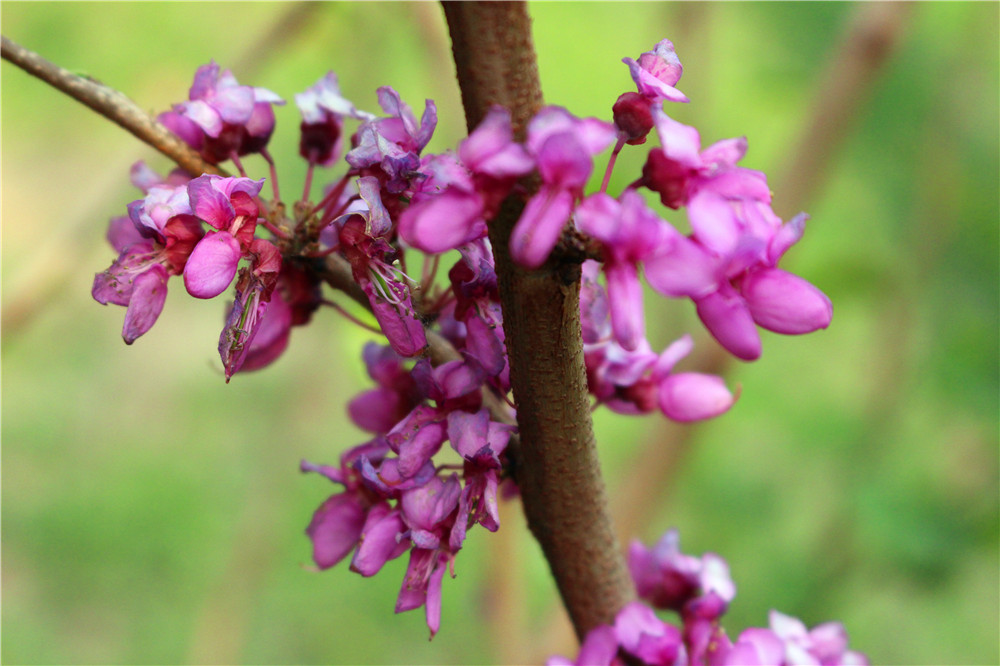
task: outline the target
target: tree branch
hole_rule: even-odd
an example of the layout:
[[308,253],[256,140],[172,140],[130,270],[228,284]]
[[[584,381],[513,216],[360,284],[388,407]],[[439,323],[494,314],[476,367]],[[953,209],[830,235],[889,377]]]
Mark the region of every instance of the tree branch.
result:
[[[511,261],[508,238],[524,207],[524,201],[513,195],[504,202],[490,229],[504,315],[504,327],[521,442],[515,471],[529,525],[547,559],[579,639],[596,626],[613,623],[617,611],[635,595],[612,529],[593,434],[583,357],[579,313],[580,264],[551,261],[537,271],[527,271]],[[523,2],[443,2],[452,40],[454,57],[469,131],[475,128],[494,103],[510,110],[516,139],[524,140],[527,123],[543,105],[527,10]]]
[[200,155],[126,96],[120,92],[93,80],[79,76],[54,64],[35,53],[2,36],[0,40],[0,56],[10,62],[108,118],[163,154],[187,171],[196,175],[206,173],[226,175],[222,169],[203,160]]

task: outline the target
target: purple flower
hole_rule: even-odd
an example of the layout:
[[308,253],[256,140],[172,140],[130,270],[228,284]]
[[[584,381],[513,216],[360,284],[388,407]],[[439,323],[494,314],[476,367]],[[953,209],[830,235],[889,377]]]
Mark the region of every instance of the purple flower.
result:
[[620,666],[623,662],[617,655],[619,648],[638,662],[652,666],[683,666],[688,663],[681,632],[678,628],[659,619],[650,608],[638,602],[629,602],[617,613],[613,626],[599,626],[590,631],[584,640],[578,657],[573,661],[560,657],[553,657],[546,662],[546,666]]
[[720,377],[699,373],[674,373],[673,369],[677,362],[691,352],[692,344],[690,337],[685,335],[670,345],[658,357],[651,349],[644,336],[639,339],[634,350],[627,350],[615,340],[607,340],[607,297],[594,275],[597,265],[587,261],[584,266],[581,294],[581,316],[585,339],[584,355],[589,391],[596,396],[598,402],[617,412],[627,414],[647,413],[657,408],[674,421],[687,422],[712,418],[726,412],[736,401]]
[[[331,496],[316,510],[306,531],[313,544],[313,560],[322,569],[332,567],[345,557],[359,541],[371,548],[379,543],[377,539],[361,539],[366,529],[373,521],[371,515],[388,508],[379,496],[371,491],[364,483],[356,464],[359,459],[380,461],[388,450],[387,446],[376,441],[358,446],[345,452],[338,467],[316,465],[303,461],[300,468],[304,472],[316,472],[345,487],[344,492]],[[393,545],[398,543],[393,532]],[[386,560],[384,556],[379,566]]]
[[127,306],[122,335],[127,344],[131,344],[153,326],[165,302],[168,277],[182,273],[194,246],[199,242],[204,233],[199,223],[192,215],[186,187],[182,184],[169,185],[150,170],[138,165],[132,169],[136,185],[149,187],[146,197],[128,204],[129,216],[111,219],[107,236],[108,241],[120,254],[106,271],[96,274],[92,287],[92,297],[100,303]]
[[701,152],[697,130],[680,124],[657,111],[655,117],[663,148],[651,151],[644,171],[643,182],[659,193],[664,204],[675,207],[686,205],[693,232],[689,239],[677,234],[645,263],[647,278],[653,288],[669,296],[687,296],[694,300],[699,317],[718,342],[741,360],[754,360],[760,356],[761,346],[757,325],[782,334],[803,334],[829,326],[833,308],[827,296],[805,280],[776,268],[781,257],[802,235],[806,218],[803,213],[785,224],[770,209],[770,195],[764,174],[736,166],[746,150],[745,138],[721,141]]
[[343,117],[348,116],[362,120],[371,120],[375,118],[372,114],[359,110],[340,93],[337,75],[331,71],[304,92],[295,95],[295,100],[303,118],[300,128],[301,135],[299,151],[301,156],[311,163],[329,167],[340,157],[343,141]]
[[607,279],[611,321],[616,341],[626,350],[634,351],[645,338],[644,312],[638,264],[655,254],[668,238],[668,225],[648,208],[640,195],[633,190],[627,190],[622,194],[620,202],[603,193],[594,194],[584,200],[576,209],[576,222],[579,229],[600,241],[604,254],[603,270]]
[[843,666],[866,665],[868,661],[864,654],[848,650],[848,637],[844,626],[838,622],[830,622],[819,625],[810,630],[798,619],[773,610],[769,613],[769,623],[771,630],[785,643],[786,659],[788,663],[802,664],[813,663],[823,666]]
[[459,502],[458,514],[450,536],[450,549],[455,550],[461,547],[468,527],[475,523],[481,524],[490,531],[496,531],[499,527],[499,512],[497,502],[497,492],[499,481],[499,473],[502,467],[500,456],[506,448],[515,427],[491,421],[487,410],[483,409],[473,414],[462,411],[453,411],[448,416],[448,437],[452,446],[465,460],[463,472],[465,483]]
[[623,607],[616,616],[614,628],[616,637],[622,649],[646,663],[655,666],[673,666],[684,663],[685,655],[681,632],[678,628],[659,619],[650,608],[639,602],[631,602]]
[[710,552],[699,558],[681,553],[679,546],[679,532],[671,528],[652,549],[646,548],[640,541],[634,541],[629,548],[628,565],[639,596],[659,608],[671,609],[680,612],[700,598],[713,595],[723,603],[716,610],[715,617],[722,616],[727,604],[735,597],[735,586],[730,578],[728,566],[722,558]]
[[835,622],[821,624],[809,631],[800,620],[771,610],[770,617],[770,629],[752,628],[743,631],[736,642],[729,646],[723,646],[712,662],[728,666],[769,666],[773,665],[834,666],[865,666],[869,663],[867,657],[859,652],[848,650],[848,637],[842,624]]
[[346,215],[340,228],[339,246],[352,267],[354,277],[369,299],[375,316],[393,349],[402,356],[409,357],[417,355],[427,344],[423,325],[413,306],[409,287],[398,279],[401,274],[392,265],[396,252],[387,240],[391,232],[392,222],[381,200],[378,179],[369,176],[358,179],[360,196],[365,205],[363,210]]
[[185,286],[190,294],[198,298],[213,298],[226,289],[234,278],[240,258],[249,252],[253,242],[259,211],[255,198],[263,185],[263,179],[256,181],[246,178],[226,178],[206,174],[191,181],[188,185],[192,213],[218,231],[209,231],[197,244],[191,254],[184,271]]
[[452,561],[452,555],[446,551],[412,548],[409,563],[395,607],[395,612],[399,613],[425,606],[426,621],[432,638],[440,628],[441,588],[444,575]]
[[206,161],[217,163],[234,156],[257,152],[265,147],[274,129],[275,121],[272,104],[285,104],[280,97],[267,89],[239,85],[229,69],[220,72],[219,66],[213,61],[197,70],[193,84],[189,92],[189,101],[175,105],[173,110],[160,114],[159,120],[193,148],[199,151]]
[[638,88],[640,94],[657,102],[664,100],[676,102],[690,102],[685,95],[674,87],[681,77],[683,68],[675,52],[673,43],[669,39],[664,39],[655,45],[652,51],[643,53],[637,61],[631,58],[623,58],[623,62],[628,65],[630,73]]
[[464,324],[464,338],[453,340],[464,353],[467,359],[473,359],[504,394],[510,389],[506,373],[508,369],[504,341],[503,320],[491,248],[488,239],[484,238],[465,245],[460,249],[461,259],[453,265],[448,275],[456,299],[452,315],[456,324]]
[[372,342],[367,342],[363,350],[362,355],[370,377],[377,383],[377,387],[366,391],[355,397],[348,405],[348,412],[351,419],[358,427],[377,434],[387,433],[411,411],[422,399],[410,374],[403,366],[403,359],[388,346],[382,346]]
[[402,192],[408,188],[420,165],[419,154],[429,141],[437,124],[436,107],[432,100],[426,100],[425,110],[419,123],[409,106],[402,102],[397,92],[389,86],[378,88],[378,99],[381,109],[390,116],[366,121],[358,129],[356,146],[346,154],[346,161],[357,170],[379,169],[387,190],[394,194]]
[[235,372],[243,368],[248,359],[253,360],[250,369],[268,364],[282,352],[287,344],[289,330],[291,326],[291,309],[280,296],[276,299],[280,304],[276,307],[269,307],[281,266],[281,256],[276,247],[266,240],[257,239],[250,245],[251,266],[243,269],[236,286],[236,298],[220,337],[219,350],[225,371],[227,384]]
[[615,137],[614,126],[594,118],[578,119],[561,107],[545,107],[529,123],[527,145],[528,151],[535,159],[542,181],[539,191],[528,201],[520,218],[513,229],[510,241],[512,257],[525,267],[536,268],[542,265],[555,245],[563,228],[569,219],[575,202],[583,196],[583,188],[593,168],[593,157],[608,147]]
[[400,216],[399,234],[407,243],[424,251],[437,253],[456,248],[486,235],[486,221],[492,218],[517,177],[529,172],[535,163],[522,146],[513,142],[509,111],[495,106],[472,133],[459,144],[457,158],[449,155],[435,156],[425,160],[421,168],[429,177],[419,184],[410,205]]
[[713,252],[726,255],[736,250],[738,242],[751,225],[743,204],[747,202],[770,204],[771,198],[765,174],[735,165],[746,153],[747,143],[745,138],[722,140],[702,151],[700,147],[700,136],[696,129],[673,120],[659,109],[653,109],[653,115],[662,148],[651,150],[643,170],[642,184],[659,193],[663,204],[672,208],[687,206],[694,239]]

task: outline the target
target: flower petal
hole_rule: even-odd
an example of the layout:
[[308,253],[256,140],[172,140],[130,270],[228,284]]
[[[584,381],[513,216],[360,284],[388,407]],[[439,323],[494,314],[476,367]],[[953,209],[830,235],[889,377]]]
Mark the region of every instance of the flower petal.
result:
[[122,335],[127,344],[131,344],[139,337],[150,329],[157,319],[162,310],[166,298],[168,274],[162,265],[154,263],[148,271],[140,275],[135,279],[125,318]]
[[725,284],[722,289],[695,301],[697,314],[703,323],[716,340],[731,353],[743,360],[751,361],[759,358],[761,351],[761,342],[753,319],[745,301]]
[[542,265],[555,245],[572,209],[573,196],[569,191],[542,188],[527,204],[511,235],[510,244],[511,253],[516,262],[530,268],[536,268]]
[[227,232],[209,232],[195,247],[188,260],[184,270],[184,281],[187,292],[198,298],[212,298],[222,293],[230,284],[235,276],[240,256],[239,244],[233,236]]
[[660,408],[667,417],[677,422],[686,422],[702,420],[715,417],[727,411],[735,401],[721,377],[700,373],[677,373],[669,375],[660,385],[658,398]]
[[826,295],[812,284],[798,276],[779,269],[762,269],[750,274],[742,281],[740,288],[755,322],[764,328],[779,333],[792,335],[809,333],[829,326],[832,316],[832,303]]

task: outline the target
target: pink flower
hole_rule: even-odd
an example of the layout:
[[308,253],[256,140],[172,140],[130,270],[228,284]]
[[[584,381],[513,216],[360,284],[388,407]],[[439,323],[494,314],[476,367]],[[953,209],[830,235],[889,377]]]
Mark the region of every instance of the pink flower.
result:
[[415,177],[420,164],[419,154],[429,141],[437,124],[436,106],[432,100],[426,100],[425,110],[419,123],[410,107],[404,103],[393,88],[385,86],[378,89],[378,102],[388,117],[372,119],[362,124],[357,133],[356,146],[346,154],[347,163],[358,170],[377,169],[381,172],[380,179],[385,179],[385,188],[394,194],[402,192],[410,186],[411,179]]
[[509,111],[495,106],[472,133],[459,144],[457,158],[450,155],[434,156],[425,160],[421,168],[429,177],[419,184],[410,205],[399,217],[399,234],[407,243],[424,251],[437,253],[456,248],[486,235],[486,222],[493,217],[517,178],[531,171],[534,162],[522,146],[513,142]]
[[185,286],[191,295],[200,298],[213,298],[226,289],[234,278],[240,258],[249,252],[257,224],[258,208],[255,198],[263,185],[263,179],[256,181],[246,178],[226,178],[206,174],[191,181],[188,185],[192,213],[218,231],[208,232],[193,250],[184,271]]
[[688,102],[689,100],[685,95],[674,87],[681,77],[683,68],[675,52],[673,43],[665,38],[655,45],[653,51],[643,53],[637,61],[626,57],[622,61],[629,66],[630,73],[638,88],[640,94],[657,102],[664,100],[678,102]]
[[291,324],[291,309],[279,294],[276,299],[272,299],[281,266],[281,253],[268,241],[256,238],[248,251],[251,258],[250,267],[242,270],[236,286],[236,298],[220,337],[219,350],[225,371],[227,381],[249,361],[248,370],[262,367],[275,359],[287,347],[288,335]]
[[160,114],[159,120],[193,148],[200,151],[206,161],[216,163],[235,156],[258,152],[265,147],[274,129],[275,121],[272,104],[285,104],[281,98],[267,89],[239,85],[229,69],[220,72],[219,66],[213,61],[197,70],[189,95],[189,101],[175,105],[173,110]]
[[132,169],[136,183],[149,188],[146,197],[128,204],[129,216],[112,219],[106,237],[120,255],[106,271],[96,274],[92,287],[92,297],[99,302],[127,306],[122,335],[125,342],[131,344],[152,327],[162,310],[166,296],[168,278],[183,271],[194,246],[204,236],[201,227],[192,214],[185,184],[169,185],[154,173],[138,165]]
[[301,156],[311,163],[329,167],[340,157],[343,141],[343,117],[348,116],[362,120],[370,120],[374,118],[372,114],[359,110],[349,101],[341,95],[336,74],[331,71],[304,92],[295,95],[295,100],[303,118],[300,128],[301,135],[299,151]]
[[392,221],[382,202],[378,178],[367,176],[357,180],[363,206],[357,211],[344,216],[339,235],[339,246],[352,267],[354,277],[369,299],[374,314],[388,340],[396,352],[405,357],[416,356],[427,344],[424,328],[413,306],[409,286],[400,280],[401,274],[392,265],[396,251],[387,240],[392,230]]
[[600,241],[605,255],[603,268],[607,281],[611,320],[616,341],[627,350],[634,351],[645,337],[644,313],[641,284],[639,280],[639,264],[655,254],[669,237],[668,225],[648,208],[640,195],[633,190],[626,190],[621,196],[620,202],[603,193],[594,194],[584,200],[576,209],[576,222],[580,230]]
[[510,241],[512,257],[519,263],[531,269],[542,265],[555,245],[576,203],[583,195],[583,188],[593,169],[593,157],[609,146],[616,136],[614,126],[594,118],[578,119],[562,108],[549,106],[541,110],[528,125],[527,151],[535,158],[542,181],[539,191],[528,201],[520,218],[513,229]]

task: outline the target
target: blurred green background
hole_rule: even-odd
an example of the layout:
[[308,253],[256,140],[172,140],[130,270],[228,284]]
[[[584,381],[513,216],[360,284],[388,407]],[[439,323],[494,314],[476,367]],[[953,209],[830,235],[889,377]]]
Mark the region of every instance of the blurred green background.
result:
[[[813,624],[838,618],[875,664],[997,664],[998,656],[998,4],[540,3],[531,5],[545,99],[579,114],[607,117],[613,100],[633,85],[621,60],[670,37],[686,69],[679,86],[693,102],[667,111],[700,129],[704,143],[746,134],[751,148],[743,165],[768,171],[779,214],[812,213],[806,237],[783,264],[826,290],[836,307],[830,330],[802,338],[766,335],[761,361],[725,367],[743,397],[728,416],[694,428],[599,413],[597,426],[607,481],[622,529],[650,542],[671,526],[679,526],[687,553],[717,552],[728,558],[739,590],[726,624],[733,637],[775,608]],[[191,300],[175,282],[158,325],[129,349],[119,339],[124,309],[98,306],[89,296],[91,281],[114,257],[103,239],[107,221],[137,196],[126,175],[137,158],[165,171],[167,162],[123,131],[5,62],[2,66],[3,215],[2,446],[2,659],[4,663],[541,663],[550,652],[575,653],[544,562],[514,503],[504,505],[501,533],[473,530],[445,590],[441,633],[429,644],[422,611],[391,615],[406,558],[368,580],[339,567],[315,574],[303,528],[333,487],[319,477],[298,475],[299,459],[333,463],[342,450],[364,438],[345,418],[344,404],[366,384],[358,350],[368,336],[329,311],[320,312],[273,367],[224,383],[215,350],[223,304]],[[214,58],[245,83],[270,88],[288,99],[334,68],[346,97],[373,111],[377,86],[391,84],[419,111],[426,96],[438,101],[440,123],[430,151],[444,151],[465,134],[443,18],[437,4],[2,3],[2,33],[71,70],[98,78],[157,113],[185,97],[196,67]],[[305,165],[296,158],[298,115],[292,103],[280,110],[273,147],[284,193],[300,191]],[[658,349],[693,324],[690,305],[650,299],[650,339]],[[637,175],[644,149],[623,153],[611,189],[616,193]],[[860,25],[860,62],[843,47]],[[251,176],[265,176],[263,162],[250,158]],[[710,363],[714,344],[699,337]]]

